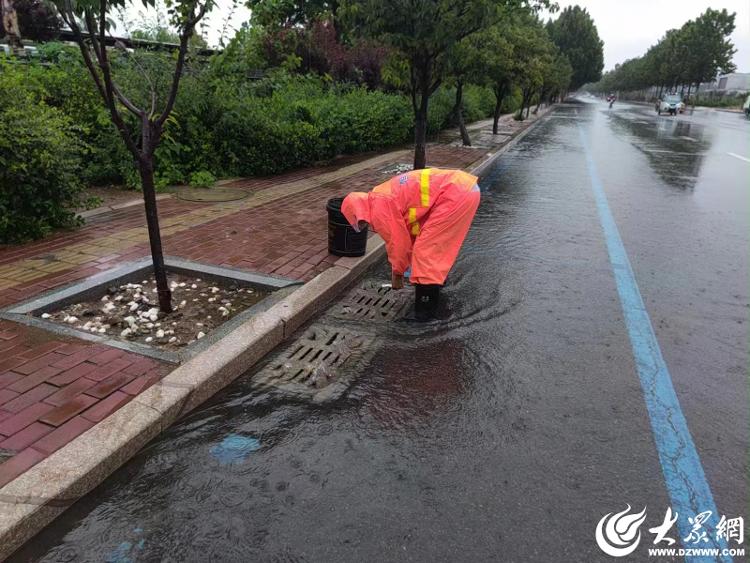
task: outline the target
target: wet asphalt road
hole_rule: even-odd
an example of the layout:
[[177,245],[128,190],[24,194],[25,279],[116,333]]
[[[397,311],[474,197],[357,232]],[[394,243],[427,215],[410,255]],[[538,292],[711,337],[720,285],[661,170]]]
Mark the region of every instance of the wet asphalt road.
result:
[[[598,549],[593,533],[601,516],[631,506],[648,512],[641,547],[623,561],[645,560],[652,537],[645,529],[659,524],[670,501],[593,192],[582,136],[587,143],[718,510],[723,514],[748,518],[748,263],[750,163],[728,153],[750,159],[750,124],[740,115],[706,110],[679,117],[657,116],[649,106],[573,102],[560,106],[505,155],[482,185],[484,201],[446,289],[446,320],[426,326],[397,323],[377,330],[383,344],[346,398],[318,408],[253,391],[247,375],[167,432],[20,551],[13,560],[74,561],[613,561]],[[219,454],[228,437],[244,444],[232,463]],[[386,268],[372,274],[385,280]]]

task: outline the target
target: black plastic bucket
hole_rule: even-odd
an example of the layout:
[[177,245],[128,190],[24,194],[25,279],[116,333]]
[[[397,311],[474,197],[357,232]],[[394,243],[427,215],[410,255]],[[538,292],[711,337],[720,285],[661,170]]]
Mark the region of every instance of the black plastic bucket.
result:
[[428,320],[436,317],[437,308],[439,303],[440,289],[442,285],[434,284],[415,284],[415,316],[417,320]]
[[338,256],[347,256],[354,257],[363,256],[366,252],[368,229],[367,227],[363,228],[360,232],[356,232],[351,226],[341,212],[341,205],[344,198],[338,197],[328,200],[326,207],[328,214],[328,245],[329,253]]

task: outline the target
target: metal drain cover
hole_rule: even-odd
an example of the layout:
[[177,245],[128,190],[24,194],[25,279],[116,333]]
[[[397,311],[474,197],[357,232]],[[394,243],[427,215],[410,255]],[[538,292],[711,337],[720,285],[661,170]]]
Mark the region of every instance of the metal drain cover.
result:
[[365,284],[351,291],[335,308],[331,314],[334,318],[345,320],[388,321],[396,320],[404,316],[413,302],[413,293],[407,289],[394,290],[389,286],[372,282],[366,282]]
[[324,402],[338,398],[347,388],[355,376],[359,365],[374,352],[373,339],[336,328],[317,326],[313,326],[278,355],[262,370],[254,376],[253,383],[262,387],[274,387],[285,393],[301,399],[308,399],[314,402]]

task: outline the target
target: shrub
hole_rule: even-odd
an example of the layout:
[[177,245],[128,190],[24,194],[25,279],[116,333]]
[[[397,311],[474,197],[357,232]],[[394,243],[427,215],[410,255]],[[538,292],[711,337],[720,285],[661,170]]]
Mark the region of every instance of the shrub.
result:
[[216,177],[210,172],[203,170],[205,171],[201,171],[195,172],[190,176],[189,184],[191,187],[206,188],[212,188],[216,181]]
[[68,119],[55,109],[34,98],[28,91],[15,87],[8,81],[0,81],[0,97],[4,102],[0,112],[0,242],[8,243],[43,237],[55,228],[75,226],[80,220],[73,210],[83,203],[81,195],[82,186],[79,178],[82,148]]

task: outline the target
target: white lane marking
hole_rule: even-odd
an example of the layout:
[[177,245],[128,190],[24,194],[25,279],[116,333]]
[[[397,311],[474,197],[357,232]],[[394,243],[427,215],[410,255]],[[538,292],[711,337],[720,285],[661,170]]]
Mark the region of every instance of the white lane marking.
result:
[[730,152],[728,154],[736,158],[744,161],[750,163],[750,159],[747,158],[732,152]]
[[676,151],[664,149],[654,149],[644,148],[643,151],[653,153],[664,153],[677,155],[694,156],[702,156],[708,153],[703,152],[686,152]]
[[679,136],[678,138],[686,140],[693,142],[697,142],[697,140],[692,138],[688,136]]

